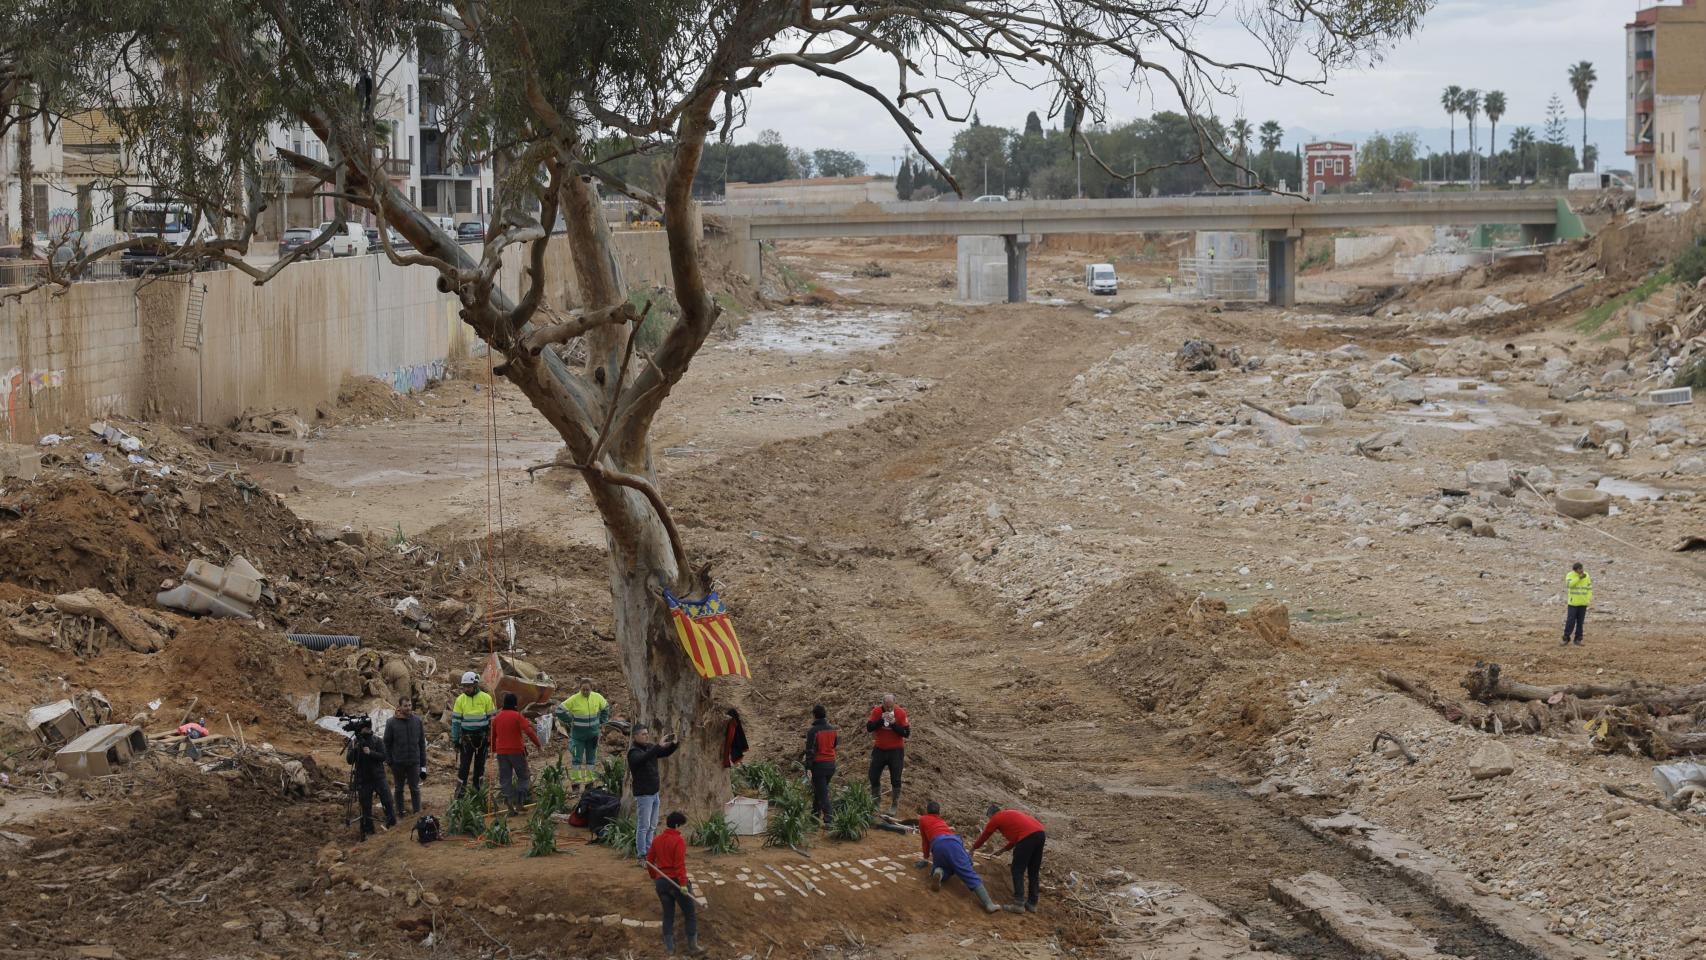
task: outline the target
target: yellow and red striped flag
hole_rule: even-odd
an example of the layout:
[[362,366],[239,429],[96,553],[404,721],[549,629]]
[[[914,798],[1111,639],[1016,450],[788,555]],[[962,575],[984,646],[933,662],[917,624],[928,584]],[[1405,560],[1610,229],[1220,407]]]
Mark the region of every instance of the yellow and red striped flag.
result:
[[701,677],[707,679],[732,675],[750,679],[750,669],[724,604],[715,592],[698,601],[678,599],[666,592],[665,596],[676,631],[687,654]]

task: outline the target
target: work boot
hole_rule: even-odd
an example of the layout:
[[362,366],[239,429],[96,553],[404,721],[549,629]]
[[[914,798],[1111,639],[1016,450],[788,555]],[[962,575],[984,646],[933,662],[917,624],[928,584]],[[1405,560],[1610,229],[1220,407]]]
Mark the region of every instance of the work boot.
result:
[[939,868],[932,871],[930,877],[930,886],[933,891],[940,891],[945,877],[944,871]]
[[1012,913],[1023,913],[1025,909],[1025,904],[1023,900],[1019,898],[1015,898],[1011,903],[1003,905],[1002,909]]
[[707,951],[697,942],[697,934],[688,936],[688,954],[692,956],[703,956]]
[[663,936],[664,951],[668,955],[675,956],[675,942],[672,932],[666,932]]
[[891,803],[886,814],[892,818],[898,817],[899,811],[900,791],[898,789],[891,791]]
[[1038,912],[1038,903],[1035,901],[1030,901],[1026,903],[1024,908],[1027,913],[1034,913]]
[[994,902],[989,893],[987,886],[979,885],[974,892],[980,903],[988,913],[999,912],[1001,908]]

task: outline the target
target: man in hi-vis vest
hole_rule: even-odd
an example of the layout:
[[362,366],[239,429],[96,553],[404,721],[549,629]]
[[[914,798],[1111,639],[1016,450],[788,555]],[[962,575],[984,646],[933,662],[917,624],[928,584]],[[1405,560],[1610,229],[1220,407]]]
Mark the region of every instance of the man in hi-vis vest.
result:
[[1566,577],[1567,613],[1562,644],[1569,645],[1572,641],[1577,645],[1582,645],[1585,617],[1593,597],[1591,578],[1586,574],[1582,563],[1575,562]]

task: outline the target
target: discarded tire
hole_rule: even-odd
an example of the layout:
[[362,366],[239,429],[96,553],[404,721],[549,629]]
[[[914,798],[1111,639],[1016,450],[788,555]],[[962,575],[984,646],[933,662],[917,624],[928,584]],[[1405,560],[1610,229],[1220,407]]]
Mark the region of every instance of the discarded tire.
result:
[[360,647],[360,637],[349,635],[331,635],[299,634],[287,634],[288,639],[298,643],[311,650],[322,651],[335,647]]
[[1608,514],[1611,498],[1609,494],[1593,488],[1565,488],[1554,493],[1553,501],[1555,508],[1565,516],[1576,519]]

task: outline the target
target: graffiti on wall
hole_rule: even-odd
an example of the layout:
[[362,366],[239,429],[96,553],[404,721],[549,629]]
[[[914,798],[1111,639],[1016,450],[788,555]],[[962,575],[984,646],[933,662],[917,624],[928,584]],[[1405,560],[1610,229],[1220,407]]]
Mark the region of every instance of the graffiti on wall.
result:
[[440,359],[398,368],[385,376],[396,393],[413,393],[424,389],[431,383],[444,379],[447,368],[447,360]]
[[21,368],[15,367],[0,377],[0,397],[4,398],[5,425],[9,435],[14,432],[19,412],[32,405],[31,398],[45,390],[63,386],[65,370],[35,370],[26,375]]
[[78,220],[76,210],[68,207],[60,207],[51,209],[47,216],[45,229],[48,236],[52,237],[63,236],[76,229]]

